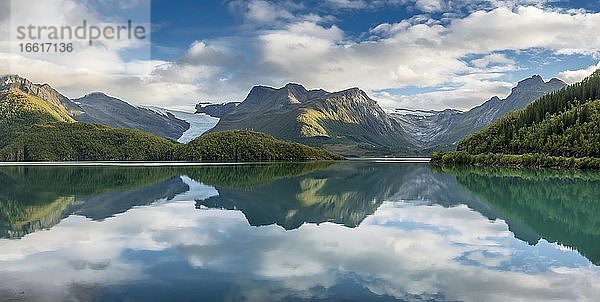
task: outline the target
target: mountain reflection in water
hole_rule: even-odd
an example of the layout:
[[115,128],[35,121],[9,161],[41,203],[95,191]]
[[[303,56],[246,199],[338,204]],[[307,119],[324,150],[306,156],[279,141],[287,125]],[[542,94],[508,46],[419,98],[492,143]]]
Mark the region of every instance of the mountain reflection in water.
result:
[[[421,164],[357,162],[327,163],[316,162],[182,167],[0,167],[0,237],[0,271],[0,297],[38,299],[48,294],[42,285],[21,297],[15,289],[37,283],[29,278],[36,269],[23,263],[45,263],[42,268],[62,267],[57,258],[45,258],[52,250],[68,261],[65,284],[69,288],[55,295],[59,299],[87,300],[91,294],[97,301],[130,298],[134,300],[188,299],[207,290],[194,287],[194,281],[202,280],[215,287],[210,293],[215,300],[223,300],[228,292],[230,300],[309,300],[354,298],[360,300],[478,300],[509,295],[514,298],[584,300],[598,293],[598,286],[583,286],[581,282],[598,281],[600,257],[600,174],[592,172],[467,168],[440,169]],[[178,295],[161,297],[146,279],[160,280],[165,292],[177,287]],[[91,242],[98,251],[90,252],[83,242]],[[461,286],[452,281],[455,274],[461,275]],[[498,288],[484,281],[496,280]],[[79,273],[89,270],[95,272],[84,276]],[[551,291],[542,284],[555,284]],[[50,238],[56,234],[63,243]]]

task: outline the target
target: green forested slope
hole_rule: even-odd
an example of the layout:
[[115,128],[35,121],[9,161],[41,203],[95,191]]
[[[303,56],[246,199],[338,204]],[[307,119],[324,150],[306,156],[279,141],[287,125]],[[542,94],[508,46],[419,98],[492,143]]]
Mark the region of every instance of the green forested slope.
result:
[[510,113],[483,130],[468,137],[459,144],[458,151],[465,151],[471,154],[496,153],[511,154],[540,153],[552,156],[581,157],[589,156],[596,157],[600,155],[600,101],[600,69],[583,81],[569,86],[561,90],[543,97],[521,110]]
[[48,101],[15,88],[0,91],[0,161],[60,161],[83,160],[171,160],[175,143],[140,131],[125,129],[113,129],[106,127],[92,124],[76,123],[66,110]]
[[190,161],[263,161],[286,160],[306,160],[325,159],[333,160],[342,158],[334,154],[324,150],[306,146],[301,144],[279,140],[269,135],[257,132],[247,131],[226,131],[206,134],[180,147],[175,153],[175,157],[181,160]]
[[0,148],[7,145],[13,140],[35,124],[42,124],[57,121],[71,123],[74,121],[67,112],[53,104],[43,100],[35,96],[24,93],[17,89],[9,89],[11,90],[0,91]]
[[15,140],[1,152],[1,159],[8,161],[92,161],[103,160],[132,161],[173,160],[172,156],[176,143],[149,133],[131,129],[114,129],[101,125],[82,123],[72,123],[72,124],[56,122],[42,125],[35,125],[26,133]]
[[132,129],[115,129],[100,125],[83,123],[61,123],[57,122],[41,125],[35,125],[27,132],[0,151],[0,160],[9,161],[169,161],[177,160],[184,161],[234,162],[247,161],[333,160],[342,158],[326,151],[299,144],[279,140],[264,134],[246,131],[233,131],[207,134],[185,145],[182,145],[146,132]]
[[596,70],[592,75],[580,82],[540,98],[525,108],[508,114],[486,128],[469,136],[459,143],[457,152],[441,153],[432,154],[433,163],[450,164],[475,164],[509,166],[535,166],[573,168],[600,168],[600,70]]

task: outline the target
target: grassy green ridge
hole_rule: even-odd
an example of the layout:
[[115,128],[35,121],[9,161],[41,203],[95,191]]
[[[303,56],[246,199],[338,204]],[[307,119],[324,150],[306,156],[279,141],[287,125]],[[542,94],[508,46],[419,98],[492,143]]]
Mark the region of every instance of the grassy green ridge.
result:
[[311,160],[339,160],[343,158],[330,152],[300,144],[276,139],[269,135],[256,132],[235,130],[231,131],[210,133],[201,136],[185,145],[182,145],[176,149],[175,156],[178,160],[191,161],[228,162],[247,161]]
[[101,125],[81,123],[70,124],[57,122],[41,125],[34,125],[28,132],[21,136],[0,152],[0,159],[7,161],[96,161],[105,160],[128,161],[164,161],[173,160],[173,153],[176,143],[139,130],[129,129],[114,129]]
[[102,126],[90,124],[76,123],[67,111],[47,101],[14,88],[0,92],[0,160],[7,161],[57,161],[90,160],[172,160],[173,142],[140,131],[127,129],[112,129]]
[[43,125],[34,125],[31,129],[0,152],[0,159],[6,161],[100,161],[104,160],[119,161],[180,161],[213,162],[264,161],[338,160],[343,158],[327,151],[295,143],[279,140],[265,134],[247,131],[231,131],[206,134],[185,145],[179,144],[143,131],[131,129],[114,129],[95,124],[77,123],[70,124],[57,122]]
[[433,154],[432,159],[434,163],[447,164],[474,164],[508,166],[527,166],[569,168],[583,168],[596,169],[600,168],[600,69],[581,82],[571,85],[561,90],[542,97],[523,109],[508,114],[484,129],[471,135],[459,143],[456,152]]
[[4,147],[28,130],[32,125],[58,121],[69,123],[75,122],[65,111],[55,105],[36,97],[22,92],[16,89],[12,89],[5,91],[0,91],[0,148]]

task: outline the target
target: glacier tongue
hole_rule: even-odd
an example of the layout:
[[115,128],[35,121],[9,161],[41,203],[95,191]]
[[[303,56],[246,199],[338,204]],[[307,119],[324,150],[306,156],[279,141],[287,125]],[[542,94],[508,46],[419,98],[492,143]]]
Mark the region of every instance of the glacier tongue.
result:
[[190,128],[178,139],[178,142],[183,143],[187,143],[203,134],[214,127],[220,119],[204,114],[197,114],[182,112],[174,111],[170,111],[174,116],[180,119],[184,120],[190,124]]
[[187,143],[203,134],[214,127],[220,119],[204,114],[197,114],[175,110],[171,110],[163,108],[151,106],[141,106],[147,109],[152,110],[160,114],[166,115],[167,113],[171,113],[177,118],[185,121],[190,124],[190,128],[182,134],[182,135],[177,141],[181,143]]

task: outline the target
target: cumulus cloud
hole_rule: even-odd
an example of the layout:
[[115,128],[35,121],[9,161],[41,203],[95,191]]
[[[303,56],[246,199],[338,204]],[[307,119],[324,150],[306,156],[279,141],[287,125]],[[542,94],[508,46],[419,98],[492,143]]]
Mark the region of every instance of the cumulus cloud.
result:
[[514,0],[376,0],[372,1],[354,0],[328,0],[324,2],[326,6],[335,8],[359,10],[380,8],[387,6],[406,6],[408,9],[426,13],[460,14],[465,12],[469,13],[480,10],[491,10],[500,7],[505,7],[511,9],[521,6],[531,6],[542,7],[546,4],[554,2],[558,2],[561,0],[522,0],[518,1]]
[[242,18],[249,24],[255,25],[272,24],[278,21],[283,21],[293,19],[294,15],[285,8],[283,7],[264,0],[252,0],[248,1],[244,0],[236,0],[230,2],[228,5],[230,10]]
[[415,3],[416,7],[420,10],[426,12],[436,12],[441,11],[444,9],[444,5],[443,1],[437,0],[417,0]]
[[[185,95],[198,88],[189,86],[185,90],[171,89],[167,83],[157,84],[152,76],[153,70],[167,62],[149,59],[149,41],[124,40],[108,42],[100,40],[90,46],[85,42],[74,42],[74,51],[70,53],[22,53],[14,49],[18,41],[14,39],[15,31],[11,41],[7,41],[13,46],[13,51],[1,51],[0,56],[0,74],[18,74],[38,83],[49,83],[63,93],[72,98],[78,97],[93,91],[103,91],[139,104],[164,104],[166,100],[177,100],[177,96]],[[9,18],[0,19],[1,27],[14,29],[16,25],[29,24],[44,26],[69,26],[73,28],[81,25],[84,19],[88,25],[122,25],[116,16],[101,16],[90,6],[83,2],[64,0],[50,0],[42,2],[25,0],[23,1],[11,1],[11,13]],[[128,51],[135,51],[138,55],[136,60],[127,60],[123,58]],[[176,88],[182,88],[181,84]]]
[[600,69],[600,61],[598,64],[589,66],[588,68],[576,70],[567,70],[560,73],[559,74],[559,78],[566,82],[566,83],[570,84],[581,81],[582,80],[586,77],[590,75],[595,71],[599,69]]
[[[369,41],[346,41],[338,28],[314,24],[290,25],[286,28],[263,32],[258,35],[262,64],[257,67],[272,77],[266,81],[270,84],[272,78],[279,79],[273,84],[282,86],[285,81],[299,81],[313,87],[321,87],[332,90],[358,86],[373,92],[379,90],[412,86],[420,87],[441,85],[459,87],[453,91],[422,94],[406,98],[396,95],[381,102],[388,105],[395,99],[408,106],[441,109],[447,106],[464,109],[477,105],[497,93],[502,97],[509,93],[511,84],[504,81],[489,78],[471,79],[484,74],[494,73],[496,78],[515,68],[513,60],[495,52],[506,50],[522,50],[534,47],[548,49],[561,54],[594,54],[600,46],[600,40],[591,38],[600,23],[600,14],[574,14],[542,9],[535,7],[523,7],[513,10],[502,7],[488,12],[480,11],[446,25],[435,22],[412,22],[404,21],[394,24],[381,24],[371,31],[381,38]],[[461,58],[472,53],[485,55],[471,62],[476,68],[469,67]],[[465,73],[473,76],[456,76]],[[411,104],[415,100],[421,101]]]
[[511,64],[509,65],[515,64],[515,61],[506,57],[505,55],[501,54],[490,54],[481,58],[470,61],[473,65],[479,68],[484,68],[489,66],[493,64]]
[[232,53],[230,49],[225,45],[218,45],[217,43],[213,43],[210,45],[203,41],[194,41],[189,48],[179,61],[184,64],[193,65],[197,65],[214,66],[226,68],[240,63],[241,58],[236,57],[236,54]]
[[412,95],[394,94],[384,91],[373,92],[373,94],[382,106],[388,107],[416,109],[425,108],[452,108],[462,110],[468,110],[475,106],[479,105],[492,96],[504,96],[509,94],[514,83],[503,81],[500,78],[502,74],[494,73],[487,74],[481,73],[476,73],[457,77],[456,82],[461,84],[459,87],[441,87],[435,91],[420,93]]
[[[496,52],[507,50],[525,50],[533,47],[551,50],[556,53],[594,55],[600,45],[600,41],[591,37],[598,24],[599,14],[579,13],[569,13],[534,7],[519,7],[513,10],[504,6],[490,11],[478,11],[445,25],[433,19],[420,16],[393,24],[382,24],[373,28],[371,32],[377,38],[366,41],[347,40],[340,28],[309,22],[292,23],[282,28],[264,31],[257,35],[259,59],[252,69],[263,71],[262,83],[279,86],[288,81],[297,81],[310,86],[334,90],[358,86],[371,92],[384,105],[442,109],[448,106],[455,108],[466,109],[477,105],[494,95],[506,96],[513,84],[499,78],[516,68],[514,60]],[[408,96],[394,95],[388,97],[375,91],[408,86],[442,86],[459,87],[454,90]],[[475,67],[470,67],[461,59],[468,54],[483,54],[480,58],[470,62]]]
[[561,54],[583,54],[592,55],[597,53],[600,45],[600,38],[591,34],[600,23],[600,14],[573,14],[541,9],[534,7],[520,7],[514,10],[502,7],[488,12],[476,12],[465,18],[454,20],[449,27],[450,33],[445,37],[450,45],[457,43],[456,47],[467,49],[474,53],[483,53],[505,49],[525,49],[537,47],[549,49]]

